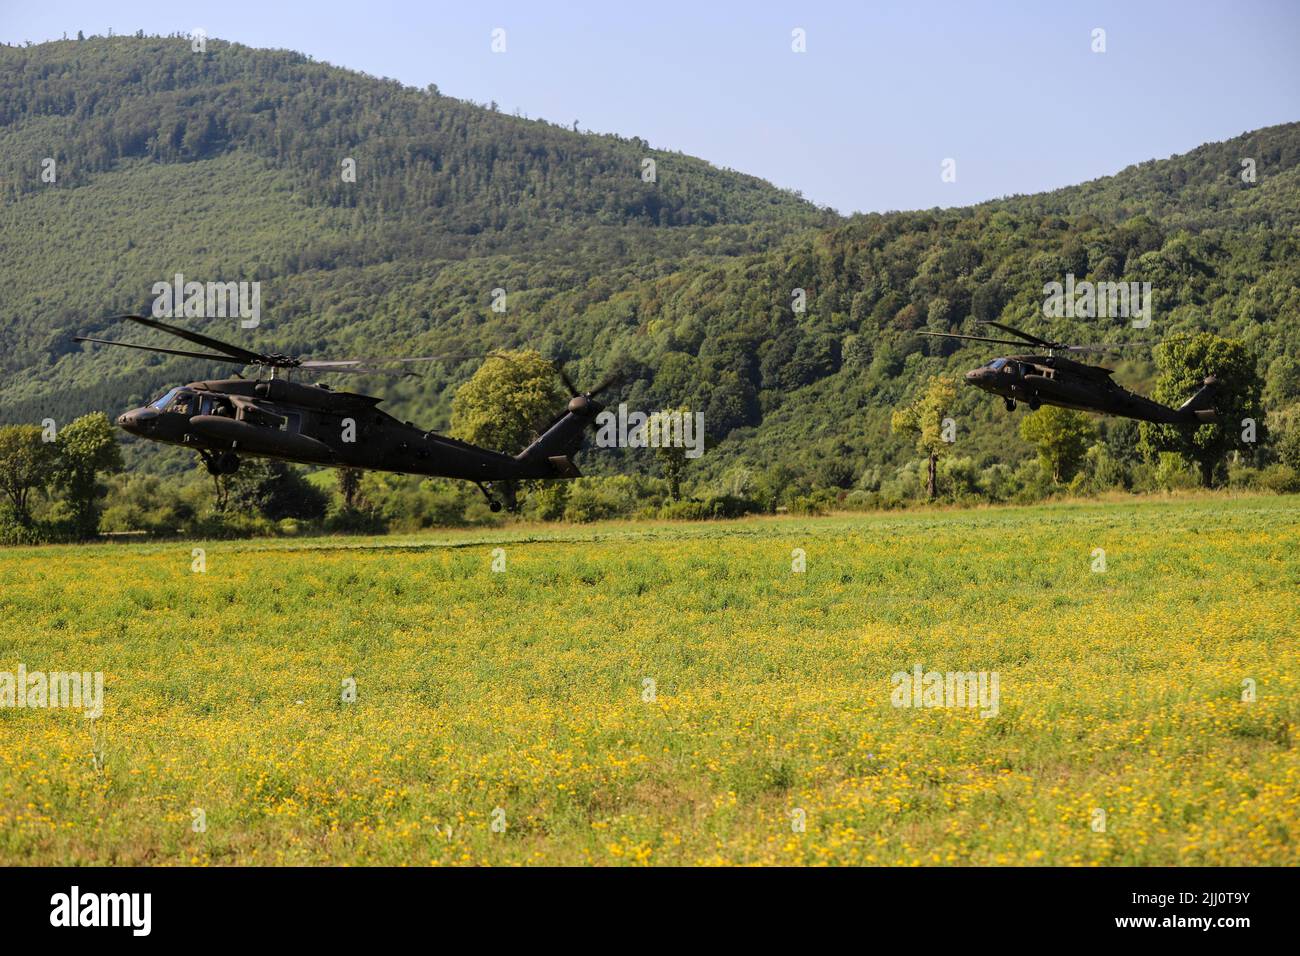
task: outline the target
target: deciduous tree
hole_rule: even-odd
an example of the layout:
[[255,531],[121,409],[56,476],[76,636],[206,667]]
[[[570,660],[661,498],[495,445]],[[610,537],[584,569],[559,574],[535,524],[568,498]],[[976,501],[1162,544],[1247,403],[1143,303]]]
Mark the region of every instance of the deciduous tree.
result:
[[43,430],[37,425],[9,425],[0,427],[0,490],[9,500],[19,521],[26,525],[31,523],[30,504],[31,492],[43,489],[50,481],[58,456],[56,443],[43,441]]
[[956,396],[956,383],[952,378],[934,377],[929,382],[920,396],[911,403],[895,409],[891,417],[891,426],[894,433],[914,437],[916,450],[927,456],[927,495],[932,501],[937,495],[936,481],[937,461],[950,447],[943,434],[943,420]]
[[496,352],[457,391],[452,402],[452,432],[459,439],[506,453],[516,453],[536,438],[555,414],[563,407],[568,397],[562,389],[553,365],[534,350]]
[[1036,446],[1042,466],[1051,474],[1053,481],[1059,484],[1069,482],[1082,466],[1088,448],[1098,436],[1097,427],[1084,413],[1052,405],[1047,405],[1026,415],[1021,421],[1019,429],[1022,438]]
[[55,484],[61,489],[70,514],[74,533],[82,539],[97,535],[100,513],[99,502],[102,492],[98,479],[99,474],[111,474],[121,471],[123,464],[122,455],[112,425],[104,413],[96,412],[79,417],[57,432],[57,457],[53,476]]
[[1214,406],[1218,414],[1218,422],[1193,427],[1141,423],[1141,443],[1144,453],[1151,457],[1160,452],[1178,452],[1198,465],[1202,486],[1211,486],[1218,465],[1229,450],[1242,447],[1243,420],[1250,419],[1256,423],[1256,434],[1262,439],[1263,413],[1261,406],[1262,381],[1254,359],[1242,341],[1203,332],[1195,335],[1176,337],[1153,350],[1158,372],[1153,394],[1156,401],[1176,406],[1196,392],[1210,376],[1215,379]]

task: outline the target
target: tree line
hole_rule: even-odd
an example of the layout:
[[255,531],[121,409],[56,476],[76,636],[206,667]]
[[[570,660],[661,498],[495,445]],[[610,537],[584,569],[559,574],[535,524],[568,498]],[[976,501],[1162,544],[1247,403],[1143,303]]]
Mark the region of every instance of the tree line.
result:
[[[1238,342],[1259,378],[1259,440],[1205,451],[1214,471],[1190,479],[1219,485],[1272,469],[1300,411],[1299,124],[1271,127],[1073,188],[955,209],[834,217],[764,183],[665,152],[654,185],[639,178],[643,141],[582,134],[328,66],[294,54],[213,42],[200,57],[182,38],[94,38],[0,51],[0,182],[0,247],[11,266],[0,294],[0,423],[62,422],[145,403],[169,385],[218,375],[218,365],[76,345],[73,335],[121,335],[102,316],[149,307],[149,288],[183,262],[188,277],[261,279],[266,316],[239,344],[318,358],[370,354],[482,354],[498,348],[532,348],[588,383],[620,370],[625,384],[609,398],[646,411],[680,407],[705,414],[707,452],[672,479],[684,498],[757,501],[764,509],[906,503],[921,495],[1034,496],[1040,488],[1037,439],[980,394],[958,389],[948,412],[962,423],[961,440],[931,468],[910,434],[890,428],[894,409],[914,402],[935,378],[951,378],[991,357],[985,347],[924,338],[919,331],[975,331],[980,320],[1005,320],[1056,339],[1170,343],[1206,333]],[[1182,482],[1196,455],[1155,448],[1121,423],[1094,420],[1082,472],[1139,489]],[[452,429],[456,393],[477,371],[475,359],[450,359],[401,382],[353,379],[346,385],[383,397],[390,413],[440,431]],[[1083,282],[1149,282],[1154,294],[1152,327],[1139,333],[1122,320],[1045,317],[1044,286],[1070,275]],[[634,509],[623,489],[669,476],[649,455],[589,453],[574,513]],[[109,480],[104,519],[128,526],[118,486],[143,475],[211,494],[184,456],[140,441],[122,445],[127,472]],[[1158,400],[1181,401],[1180,382],[1164,395],[1157,348],[1127,352],[1115,379]],[[404,486],[368,490],[391,511],[452,511],[444,487],[416,493]],[[359,181],[348,185],[332,166],[339,143],[383,152],[378,167],[358,151]],[[51,143],[66,145],[66,177],[40,191],[37,170]],[[235,330],[216,322],[196,325],[225,339]],[[657,193],[657,213],[627,201]],[[1242,156],[1252,158],[1253,179],[1242,179]]]
[[[1157,397],[1185,394],[1187,382],[1216,376],[1219,422],[1189,428],[1094,417],[1048,405],[1022,416],[1018,430],[1038,454],[1015,468],[959,455],[951,413],[958,391],[955,379],[937,375],[891,412],[891,430],[911,441],[922,458],[904,463],[885,481],[879,471],[860,475],[839,459],[818,460],[802,471],[780,461],[758,470],[736,465],[715,479],[693,473],[683,447],[648,448],[634,473],[558,481],[529,481],[516,488],[525,520],[582,522],[614,518],[713,519],[764,513],[882,509],[931,502],[1035,502],[1056,496],[1164,490],[1217,485],[1289,493],[1300,492],[1300,420],[1274,433],[1261,424],[1261,379],[1243,344],[1204,333],[1158,349]],[[236,475],[166,482],[153,475],[122,473],[122,456],[107,417],[96,412],[57,430],[17,424],[0,428],[0,543],[91,539],[101,532],[214,537],[312,532],[367,533],[501,522],[472,488],[461,482],[346,469],[305,471],[281,462],[247,458]],[[499,450],[521,447],[534,439],[564,400],[552,363],[534,350],[506,353],[510,361],[488,361],[457,390],[453,406],[454,435]]]

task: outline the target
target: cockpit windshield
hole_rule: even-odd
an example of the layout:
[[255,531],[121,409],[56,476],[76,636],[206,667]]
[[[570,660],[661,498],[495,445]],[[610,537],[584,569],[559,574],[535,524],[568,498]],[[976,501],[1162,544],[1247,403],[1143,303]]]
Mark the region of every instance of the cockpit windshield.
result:
[[191,414],[191,407],[194,403],[195,393],[187,389],[178,386],[170,390],[152,403],[151,407],[159,410],[187,415]]
[[162,396],[150,403],[150,407],[160,410],[164,410],[180,390],[180,386],[171,389]]
[[990,362],[987,367],[994,371],[1001,370],[1007,363],[1007,359],[1003,358],[997,358]]

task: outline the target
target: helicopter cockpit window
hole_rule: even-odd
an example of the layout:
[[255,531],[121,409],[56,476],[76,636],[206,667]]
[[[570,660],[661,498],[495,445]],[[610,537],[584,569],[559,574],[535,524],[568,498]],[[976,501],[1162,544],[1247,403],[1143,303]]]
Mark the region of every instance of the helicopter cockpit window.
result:
[[1003,358],[999,358],[989,362],[988,368],[996,371],[1002,369],[1007,364],[1007,360]]
[[209,395],[202,398],[202,414],[230,417],[235,417],[235,412],[232,404],[226,399],[219,397]]
[[157,409],[161,411],[167,407],[180,391],[180,387],[174,387],[157,399],[150,403],[150,407]]

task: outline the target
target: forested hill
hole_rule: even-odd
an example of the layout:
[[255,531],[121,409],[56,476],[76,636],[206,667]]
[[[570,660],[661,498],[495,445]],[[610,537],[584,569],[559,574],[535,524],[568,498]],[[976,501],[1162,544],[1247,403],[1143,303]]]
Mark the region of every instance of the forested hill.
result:
[[[167,384],[217,371],[201,362],[77,347],[72,334],[120,334],[99,321],[111,312],[147,308],[152,284],[182,271],[187,278],[262,281],[263,322],[253,331],[221,318],[202,322],[204,329],[254,347],[309,355],[416,354],[527,345],[568,363],[581,382],[619,365],[628,375],[620,398],[642,409],[684,404],[705,411],[711,451],[691,467],[702,476],[785,463],[823,485],[871,487],[915,456],[888,428],[889,410],[931,375],[985,362],[988,349],[925,340],[916,331],[970,328],[975,319],[1001,318],[1042,334],[1086,340],[1138,338],[1125,322],[1043,319],[1042,286],[1065,278],[1151,282],[1155,311],[1146,341],[1202,328],[1243,338],[1258,358],[1271,408],[1300,401],[1300,123],[1260,130],[1068,189],[954,209],[839,218],[758,180],[632,140],[581,133],[320,64],[299,55],[210,42],[204,55],[179,38],[96,38],[0,49],[0,420],[29,420],[137,404]],[[385,396],[390,411],[435,427],[447,425],[450,393],[476,366],[467,362],[415,380],[347,382]],[[965,453],[984,465],[1030,454],[1001,405],[967,389],[958,398]],[[1150,353],[1134,349],[1116,374],[1126,385],[1150,386]],[[625,455],[587,458],[588,471],[654,466],[646,460]],[[57,158],[58,183],[40,181],[43,157]],[[344,157],[356,159],[355,184],[338,174]],[[506,312],[490,309],[494,288],[507,290]],[[644,159],[656,160],[655,183],[641,179]],[[794,310],[796,288],[806,293],[806,311]]]
[[[520,238],[541,235],[534,227],[584,223],[676,226],[791,219],[811,224],[820,218],[809,204],[754,177],[717,169],[698,159],[653,149],[641,139],[588,134],[443,96],[432,86],[423,91],[321,63],[289,51],[259,50],[211,39],[204,53],[195,53],[186,39],[113,37],[0,50],[0,125],[5,131],[2,173],[5,199],[39,193],[46,184],[31,173],[47,155],[59,160],[61,185],[75,189],[135,158],[163,164],[193,162],[244,151],[292,174],[295,190],[308,204],[358,209],[353,226],[390,219],[408,220],[407,238],[424,243],[405,252],[438,255],[512,247]],[[357,184],[345,183],[340,168],[345,157],[355,161]],[[644,159],[657,161],[657,182],[642,181]]]
[[[1004,200],[993,204],[1022,213],[1101,216],[1113,221],[1144,214],[1168,223],[1193,227],[1262,224],[1286,225],[1300,222],[1300,197],[1295,172],[1300,163],[1300,136],[1294,123],[1244,133],[1226,142],[1206,144],[1170,159],[1150,160],[1131,166],[1114,175],[1050,192]],[[1243,173],[1256,177],[1252,184],[1242,179]],[[1249,191],[1245,186],[1260,186]]]
[[[415,277],[434,280],[450,263],[496,256],[493,266],[461,269],[455,282],[470,281],[450,302],[432,298],[381,326],[400,352],[419,331],[487,301],[493,287],[518,291],[533,283],[518,274],[548,261],[578,266],[561,277],[566,285],[612,271],[609,282],[626,284],[620,268],[651,275],[697,256],[728,256],[769,247],[775,237],[838,219],[787,190],[633,138],[585,133],[522,117],[313,61],[302,55],[210,40],[200,55],[185,38],[95,37],[23,47],[0,46],[0,248],[6,280],[0,290],[0,418],[13,419],[55,400],[57,411],[119,403],[162,379],[121,373],[138,365],[129,359],[77,367],[64,378],[90,390],[69,396],[50,374],[77,332],[95,329],[99,316],[147,307],[152,284],[179,271],[197,279],[260,279],[270,334],[301,350],[361,341],[375,330],[360,328],[382,304],[374,299]],[[46,159],[54,160],[55,183],[42,179]],[[355,182],[344,181],[344,160],[355,162]]]

